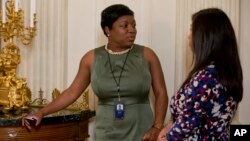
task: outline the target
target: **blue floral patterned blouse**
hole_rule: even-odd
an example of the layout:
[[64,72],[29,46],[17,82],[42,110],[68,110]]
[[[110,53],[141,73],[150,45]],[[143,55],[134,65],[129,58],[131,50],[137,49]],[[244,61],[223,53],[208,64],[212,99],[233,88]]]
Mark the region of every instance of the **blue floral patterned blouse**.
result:
[[184,85],[184,87],[180,88],[178,92],[171,98],[170,108],[172,116],[174,122],[172,127],[167,135],[168,141],[175,140],[181,141],[184,140],[192,141],[217,140],[229,140],[229,126],[231,120],[235,114],[237,108],[237,104],[232,97],[225,96],[226,89],[217,74],[216,69],[214,65],[210,65],[205,68],[197,72],[188,83]]

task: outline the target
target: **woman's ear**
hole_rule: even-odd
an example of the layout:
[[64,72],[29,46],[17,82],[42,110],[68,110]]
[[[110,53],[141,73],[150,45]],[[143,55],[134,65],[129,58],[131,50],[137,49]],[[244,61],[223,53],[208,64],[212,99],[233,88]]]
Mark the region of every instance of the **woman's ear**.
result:
[[110,31],[107,25],[104,29],[107,36],[109,37],[110,35]]

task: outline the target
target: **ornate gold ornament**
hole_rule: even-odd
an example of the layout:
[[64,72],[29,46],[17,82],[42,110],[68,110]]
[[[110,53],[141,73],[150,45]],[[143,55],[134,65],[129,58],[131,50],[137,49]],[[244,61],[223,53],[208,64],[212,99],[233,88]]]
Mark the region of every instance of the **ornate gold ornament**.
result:
[[20,58],[20,51],[18,47],[14,44],[13,39],[15,38],[20,39],[23,44],[26,45],[30,44],[32,40],[36,33],[36,14],[31,12],[33,19],[30,19],[32,24],[28,27],[24,27],[24,12],[22,9],[15,7],[17,6],[16,1],[12,0],[2,0],[2,8],[0,13],[1,17],[0,22],[0,37],[5,43],[6,41],[6,46],[0,48],[0,106],[2,106],[4,111],[7,111],[17,109],[27,109],[31,102],[31,92],[27,85],[26,79],[16,75],[16,70],[21,61]]
[[[89,110],[89,89],[85,90],[82,94],[81,97],[80,97],[73,103],[66,108],[66,109],[70,110],[79,111],[84,111]],[[40,108],[45,106],[51,102],[51,101],[50,101],[43,97],[43,91],[41,88],[39,91],[39,97],[35,99],[31,102],[30,107],[38,107]],[[52,101],[56,99],[58,97],[62,94],[61,93],[56,87],[52,92],[51,97],[52,95]]]
[[[87,89],[87,90],[83,92],[82,96],[76,101],[74,103],[67,107],[67,109],[82,111],[89,110],[89,102],[88,104],[89,96],[89,89]],[[61,94],[59,90],[58,89],[54,89],[52,93],[52,100],[56,99]]]

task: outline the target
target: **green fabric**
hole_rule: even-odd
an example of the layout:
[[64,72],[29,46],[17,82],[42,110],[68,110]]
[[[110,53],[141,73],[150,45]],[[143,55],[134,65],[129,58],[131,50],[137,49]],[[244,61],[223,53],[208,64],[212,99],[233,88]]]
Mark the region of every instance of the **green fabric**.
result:
[[[95,49],[95,56],[94,65],[92,69],[91,78],[91,85],[95,94],[96,94],[99,99],[98,105],[96,113],[96,118],[95,133],[96,141],[141,141],[144,134],[153,124],[153,116],[148,97],[151,84],[151,77],[148,64],[145,60],[143,54],[144,46],[134,45],[133,49],[130,52],[125,65],[120,82],[120,91],[121,99],[125,104],[125,118],[122,120],[114,120],[114,101],[118,99],[117,90],[117,86],[111,72],[110,66],[107,53],[104,46]],[[118,81],[123,64],[125,60],[127,54],[118,55],[114,55],[110,54],[110,59],[116,80]]]

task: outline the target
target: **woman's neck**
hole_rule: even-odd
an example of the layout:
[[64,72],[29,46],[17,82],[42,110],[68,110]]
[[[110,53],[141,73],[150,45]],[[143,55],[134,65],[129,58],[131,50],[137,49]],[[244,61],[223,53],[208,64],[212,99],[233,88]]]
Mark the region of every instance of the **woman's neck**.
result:
[[126,53],[133,48],[133,46],[126,48],[111,48],[109,44],[106,44],[105,49],[108,53],[112,54],[117,55],[125,54]]

